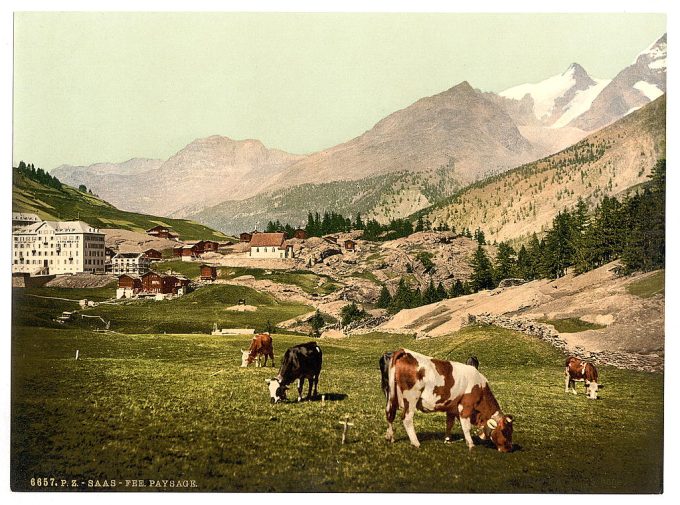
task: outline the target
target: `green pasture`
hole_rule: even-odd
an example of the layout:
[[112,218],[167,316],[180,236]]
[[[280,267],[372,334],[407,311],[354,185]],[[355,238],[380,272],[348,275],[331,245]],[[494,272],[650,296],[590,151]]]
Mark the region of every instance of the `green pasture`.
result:
[[[55,477],[82,482],[99,479],[194,479],[199,491],[278,491],[580,493],[656,493],[661,491],[663,427],[663,375],[601,367],[600,376],[605,386],[598,401],[563,393],[563,354],[541,341],[508,330],[491,327],[469,327],[453,335],[417,341],[410,336],[372,334],[318,342],[324,353],[319,389],[327,400],[270,405],[265,380],[275,375],[276,368],[240,368],[240,349],[248,344],[250,336],[211,336],[207,334],[221,306],[233,303],[244,293],[210,286],[175,301],[90,309],[111,318],[118,334],[96,333],[84,326],[46,327],[45,318],[28,318],[25,294],[15,295],[12,347],[12,394],[11,483],[13,490],[31,490],[31,477]],[[422,447],[412,448],[399,421],[396,425],[396,443],[385,442],[384,401],[377,362],[382,352],[403,346],[432,356],[462,361],[474,353],[504,411],[515,415],[515,451],[505,455],[480,443],[469,453],[457,424],[453,444],[444,444],[445,415],[417,413],[415,423]],[[252,300],[270,317],[279,321],[307,308],[274,302],[265,295]],[[309,340],[307,336],[273,335],[277,367],[286,348]],[[341,421],[348,414],[352,423],[346,445],[341,445]],[[244,324],[231,314],[223,321]]]

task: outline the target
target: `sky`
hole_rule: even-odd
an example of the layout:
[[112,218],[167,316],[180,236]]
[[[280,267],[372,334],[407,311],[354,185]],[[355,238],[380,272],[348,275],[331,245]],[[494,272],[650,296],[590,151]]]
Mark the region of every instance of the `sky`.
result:
[[485,91],[500,91],[518,84],[538,81],[564,71],[573,61],[581,64],[592,77],[612,78],[667,30],[664,14],[581,14],[271,13],[208,13],[20,12],[14,14],[13,163],[23,160],[49,170],[61,164],[86,165],[97,162],[120,162],[136,157],[166,159],[195,139],[212,135],[223,135],[235,139],[259,138],[266,146],[300,154],[327,148],[362,134],[383,117],[423,97],[439,93],[464,80]]

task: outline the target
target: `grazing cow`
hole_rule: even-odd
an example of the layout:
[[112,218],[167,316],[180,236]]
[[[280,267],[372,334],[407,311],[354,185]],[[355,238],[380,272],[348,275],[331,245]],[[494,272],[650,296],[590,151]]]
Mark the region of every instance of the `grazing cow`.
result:
[[273,345],[271,336],[267,333],[255,335],[251,341],[250,348],[246,350],[241,349],[242,355],[242,363],[241,367],[246,367],[255,361],[257,367],[261,367],[261,357],[264,356],[264,366],[266,366],[268,358],[271,358],[271,367],[275,366],[274,362]]
[[386,416],[388,424],[386,439],[394,443],[393,421],[399,408],[403,409],[404,415],[403,423],[412,445],[416,447],[420,446],[413,424],[413,419],[416,409],[425,412],[445,412],[447,416],[446,425],[446,442],[450,441],[450,432],[457,417],[460,421],[466,442],[470,450],[475,447],[469,430],[474,426],[483,429],[480,438],[485,439],[489,437],[500,452],[508,452],[512,450],[513,416],[503,414],[485,378],[473,367],[460,363],[434,359],[409,350],[400,349],[392,354],[388,372],[389,392],[386,408]]
[[477,357],[475,356],[471,356],[467,359],[466,363],[467,365],[472,366],[477,369],[479,369],[479,361]]
[[315,397],[317,394],[317,389],[319,376],[322,364],[322,352],[316,342],[310,342],[289,348],[284,354],[279,372],[275,378],[266,380],[269,390],[272,404],[286,399],[286,391],[291,383],[297,379],[298,381],[298,401],[302,400],[301,395],[305,378],[308,380],[308,388],[307,399],[310,399],[313,387]]
[[569,393],[571,388],[572,394],[577,394],[575,386],[576,381],[583,381],[585,386],[586,393],[589,399],[597,400],[598,396],[598,390],[604,387],[602,384],[598,384],[598,373],[595,367],[592,363],[584,361],[572,356],[565,361],[565,393]]

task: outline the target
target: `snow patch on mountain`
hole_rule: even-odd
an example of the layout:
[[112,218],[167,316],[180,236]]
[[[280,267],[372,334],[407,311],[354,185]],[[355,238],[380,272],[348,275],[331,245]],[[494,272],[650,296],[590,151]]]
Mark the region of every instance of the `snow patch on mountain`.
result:
[[569,105],[560,117],[551,127],[554,128],[560,128],[565,126],[571,121],[586,111],[591,107],[592,103],[599,94],[611,81],[611,79],[594,79],[596,84],[584,90],[577,91],[574,97]]
[[665,93],[656,86],[647,82],[643,81],[637,81],[632,87],[645,95],[650,101],[654,100]]
[[550,116],[554,108],[556,99],[564,95],[568,90],[574,86],[576,82],[573,69],[570,67],[568,70],[561,74],[553,76],[537,83],[531,83],[519,85],[508,89],[499,93],[502,97],[520,100],[527,94],[533,99],[534,105],[534,114],[539,119],[543,119]]

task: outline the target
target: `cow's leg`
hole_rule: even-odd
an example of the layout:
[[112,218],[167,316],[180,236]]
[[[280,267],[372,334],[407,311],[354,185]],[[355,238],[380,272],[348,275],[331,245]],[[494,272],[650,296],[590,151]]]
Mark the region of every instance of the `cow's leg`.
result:
[[313,379],[314,379],[314,390],[313,394],[315,398],[318,394],[318,387],[319,375],[321,374],[316,374]]
[[298,401],[299,403],[302,399],[301,395],[303,387],[304,381],[304,377],[300,377],[299,381],[298,382]]
[[570,379],[570,377],[567,369],[565,372],[565,393],[569,393]]
[[470,431],[471,429],[471,422],[469,418],[460,416],[460,420],[462,429],[464,437],[469,449],[472,450],[474,446],[474,443],[472,439]]
[[274,367],[275,367],[274,360],[274,355],[272,351],[270,354],[271,362],[271,366]]
[[268,358],[268,356],[266,353],[264,356],[264,362],[263,367],[266,367]]
[[413,420],[415,413],[415,402],[409,402],[405,397],[404,402],[404,417],[403,424],[412,445],[419,449],[420,443],[418,440],[415,430]]
[[[314,383],[314,376],[311,377],[313,378],[308,378],[308,388],[307,399],[309,400],[312,396],[312,390]],[[314,389],[316,392],[316,388],[314,385]]]
[[472,424],[470,420],[471,410],[470,408],[465,409],[463,405],[460,403],[458,407],[459,411],[459,417],[464,437],[469,449],[472,450],[474,446],[474,443],[471,436],[471,428]]
[[446,425],[445,439],[445,443],[447,443],[451,442],[451,431],[454,425],[457,416],[453,413],[447,412]]
[[392,401],[388,394],[385,410],[388,427],[385,435],[385,439],[393,443],[394,441],[394,437],[393,422],[396,416],[397,408],[397,401]]

